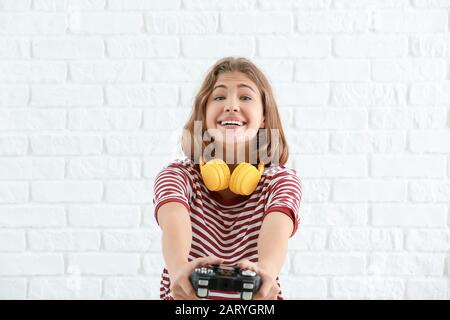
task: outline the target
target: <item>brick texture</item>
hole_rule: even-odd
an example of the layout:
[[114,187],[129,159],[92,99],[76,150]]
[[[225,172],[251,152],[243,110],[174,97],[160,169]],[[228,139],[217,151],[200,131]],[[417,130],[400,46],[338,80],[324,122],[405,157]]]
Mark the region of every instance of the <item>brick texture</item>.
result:
[[179,144],[182,127],[190,113],[196,92],[211,64],[225,56],[244,56],[256,63],[267,76],[272,84],[291,154],[287,166],[296,169],[304,186],[298,234],[290,240],[288,255],[280,275],[283,292],[290,299],[450,299],[450,61],[449,0],[241,0],[231,1],[209,0],[91,0],[69,1],[43,0],[0,0],[0,299],[159,299],[159,277],[164,263],[161,250],[161,232],[153,217],[152,193],[155,176],[166,163],[182,155]]

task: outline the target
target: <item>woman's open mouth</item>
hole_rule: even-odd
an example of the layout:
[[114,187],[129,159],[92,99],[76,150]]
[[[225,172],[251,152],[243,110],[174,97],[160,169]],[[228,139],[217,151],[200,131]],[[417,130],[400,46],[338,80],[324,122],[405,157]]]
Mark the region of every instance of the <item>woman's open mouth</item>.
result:
[[219,127],[226,129],[237,129],[245,126],[247,122],[243,121],[229,120],[225,120],[223,121],[218,121],[217,123]]

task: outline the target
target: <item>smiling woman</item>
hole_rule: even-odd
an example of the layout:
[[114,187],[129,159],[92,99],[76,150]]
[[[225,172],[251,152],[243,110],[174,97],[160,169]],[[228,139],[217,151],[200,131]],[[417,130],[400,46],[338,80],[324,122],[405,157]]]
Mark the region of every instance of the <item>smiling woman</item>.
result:
[[[213,129],[219,129],[219,135],[211,134],[216,141],[222,141],[226,144],[233,143],[234,141],[223,140],[226,133],[232,133],[235,138],[244,137],[250,139],[254,136],[248,136],[249,131],[255,134],[259,128],[264,128],[264,112],[260,94],[254,82],[249,79],[246,75],[238,71],[234,71],[220,74],[215,87],[207,102],[206,109],[206,125],[208,130]],[[231,132],[226,131],[231,129]]]
[[[207,74],[195,99],[193,110],[184,128],[182,143],[182,148],[186,156],[198,165],[200,154],[209,160],[217,156],[214,152],[210,155],[203,152],[213,142],[215,151],[220,151],[220,155],[227,155],[227,151],[236,154],[241,153],[246,154],[245,161],[256,164],[260,162],[285,164],[288,158],[288,148],[277,107],[270,83],[262,72],[250,60],[243,58],[225,58],[218,61]],[[239,162],[236,156],[226,157],[228,164],[232,166]],[[255,148],[253,157],[250,148],[254,144]],[[276,136],[277,140],[271,140],[272,136]]]
[[[298,212],[302,195],[301,182],[295,171],[284,166],[288,158],[288,150],[276,104],[269,82],[261,71],[247,59],[230,57],[218,61],[208,72],[195,101],[192,113],[185,127],[182,143],[183,150],[187,158],[174,161],[163,169],[155,178],[154,197],[155,217],[163,232],[163,253],[166,266],[163,270],[161,284],[161,299],[197,299],[189,278],[195,267],[207,264],[220,264],[236,266],[256,272],[261,277],[261,286],[254,299],[282,299],[278,276],[287,252],[287,240],[296,232],[299,220]],[[239,299],[241,295],[235,292],[211,290],[207,299]],[[264,130],[277,131],[277,135],[260,135]],[[238,157],[243,148],[244,160]]]

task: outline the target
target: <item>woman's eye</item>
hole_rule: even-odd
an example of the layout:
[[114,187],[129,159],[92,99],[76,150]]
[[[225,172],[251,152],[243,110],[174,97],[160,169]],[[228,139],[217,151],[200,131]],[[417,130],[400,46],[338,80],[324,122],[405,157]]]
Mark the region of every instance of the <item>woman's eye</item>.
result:
[[[222,100],[224,98],[226,98],[222,96],[218,96],[212,99],[215,101]],[[241,99],[246,100],[252,100],[251,98],[247,96],[243,96],[242,98],[241,96]]]

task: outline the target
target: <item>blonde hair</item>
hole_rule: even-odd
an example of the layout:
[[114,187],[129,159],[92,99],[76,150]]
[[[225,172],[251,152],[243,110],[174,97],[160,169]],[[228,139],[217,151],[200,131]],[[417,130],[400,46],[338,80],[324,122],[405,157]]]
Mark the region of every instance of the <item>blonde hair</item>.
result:
[[[288,147],[278,110],[271,86],[268,80],[258,67],[249,60],[242,57],[226,57],[217,61],[209,70],[195,98],[194,106],[189,118],[183,129],[188,132],[190,137],[188,142],[184,134],[182,138],[182,149],[185,155],[193,161],[198,161],[198,159],[194,159],[194,151],[195,147],[199,147],[202,154],[207,145],[203,139],[203,135],[206,130],[206,108],[208,99],[211,94],[220,74],[236,71],[243,73],[256,84],[261,94],[261,98],[263,106],[263,114],[265,117],[265,128],[269,133],[271,129],[277,129],[278,133],[279,141],[271,141],[270,134],[266,134],[266,141],[261,145],[257,140],[257,150],[259,155],[260,148],[266,148],[265,153],[271,157],[274,153],[279,155],[278,159],[271,160],[283,165],[288,161]],[[202,121],[202,132],[200,137],[194,133],[194,121]],[[279,148],[277,153],[273,152],[275,148]]]

